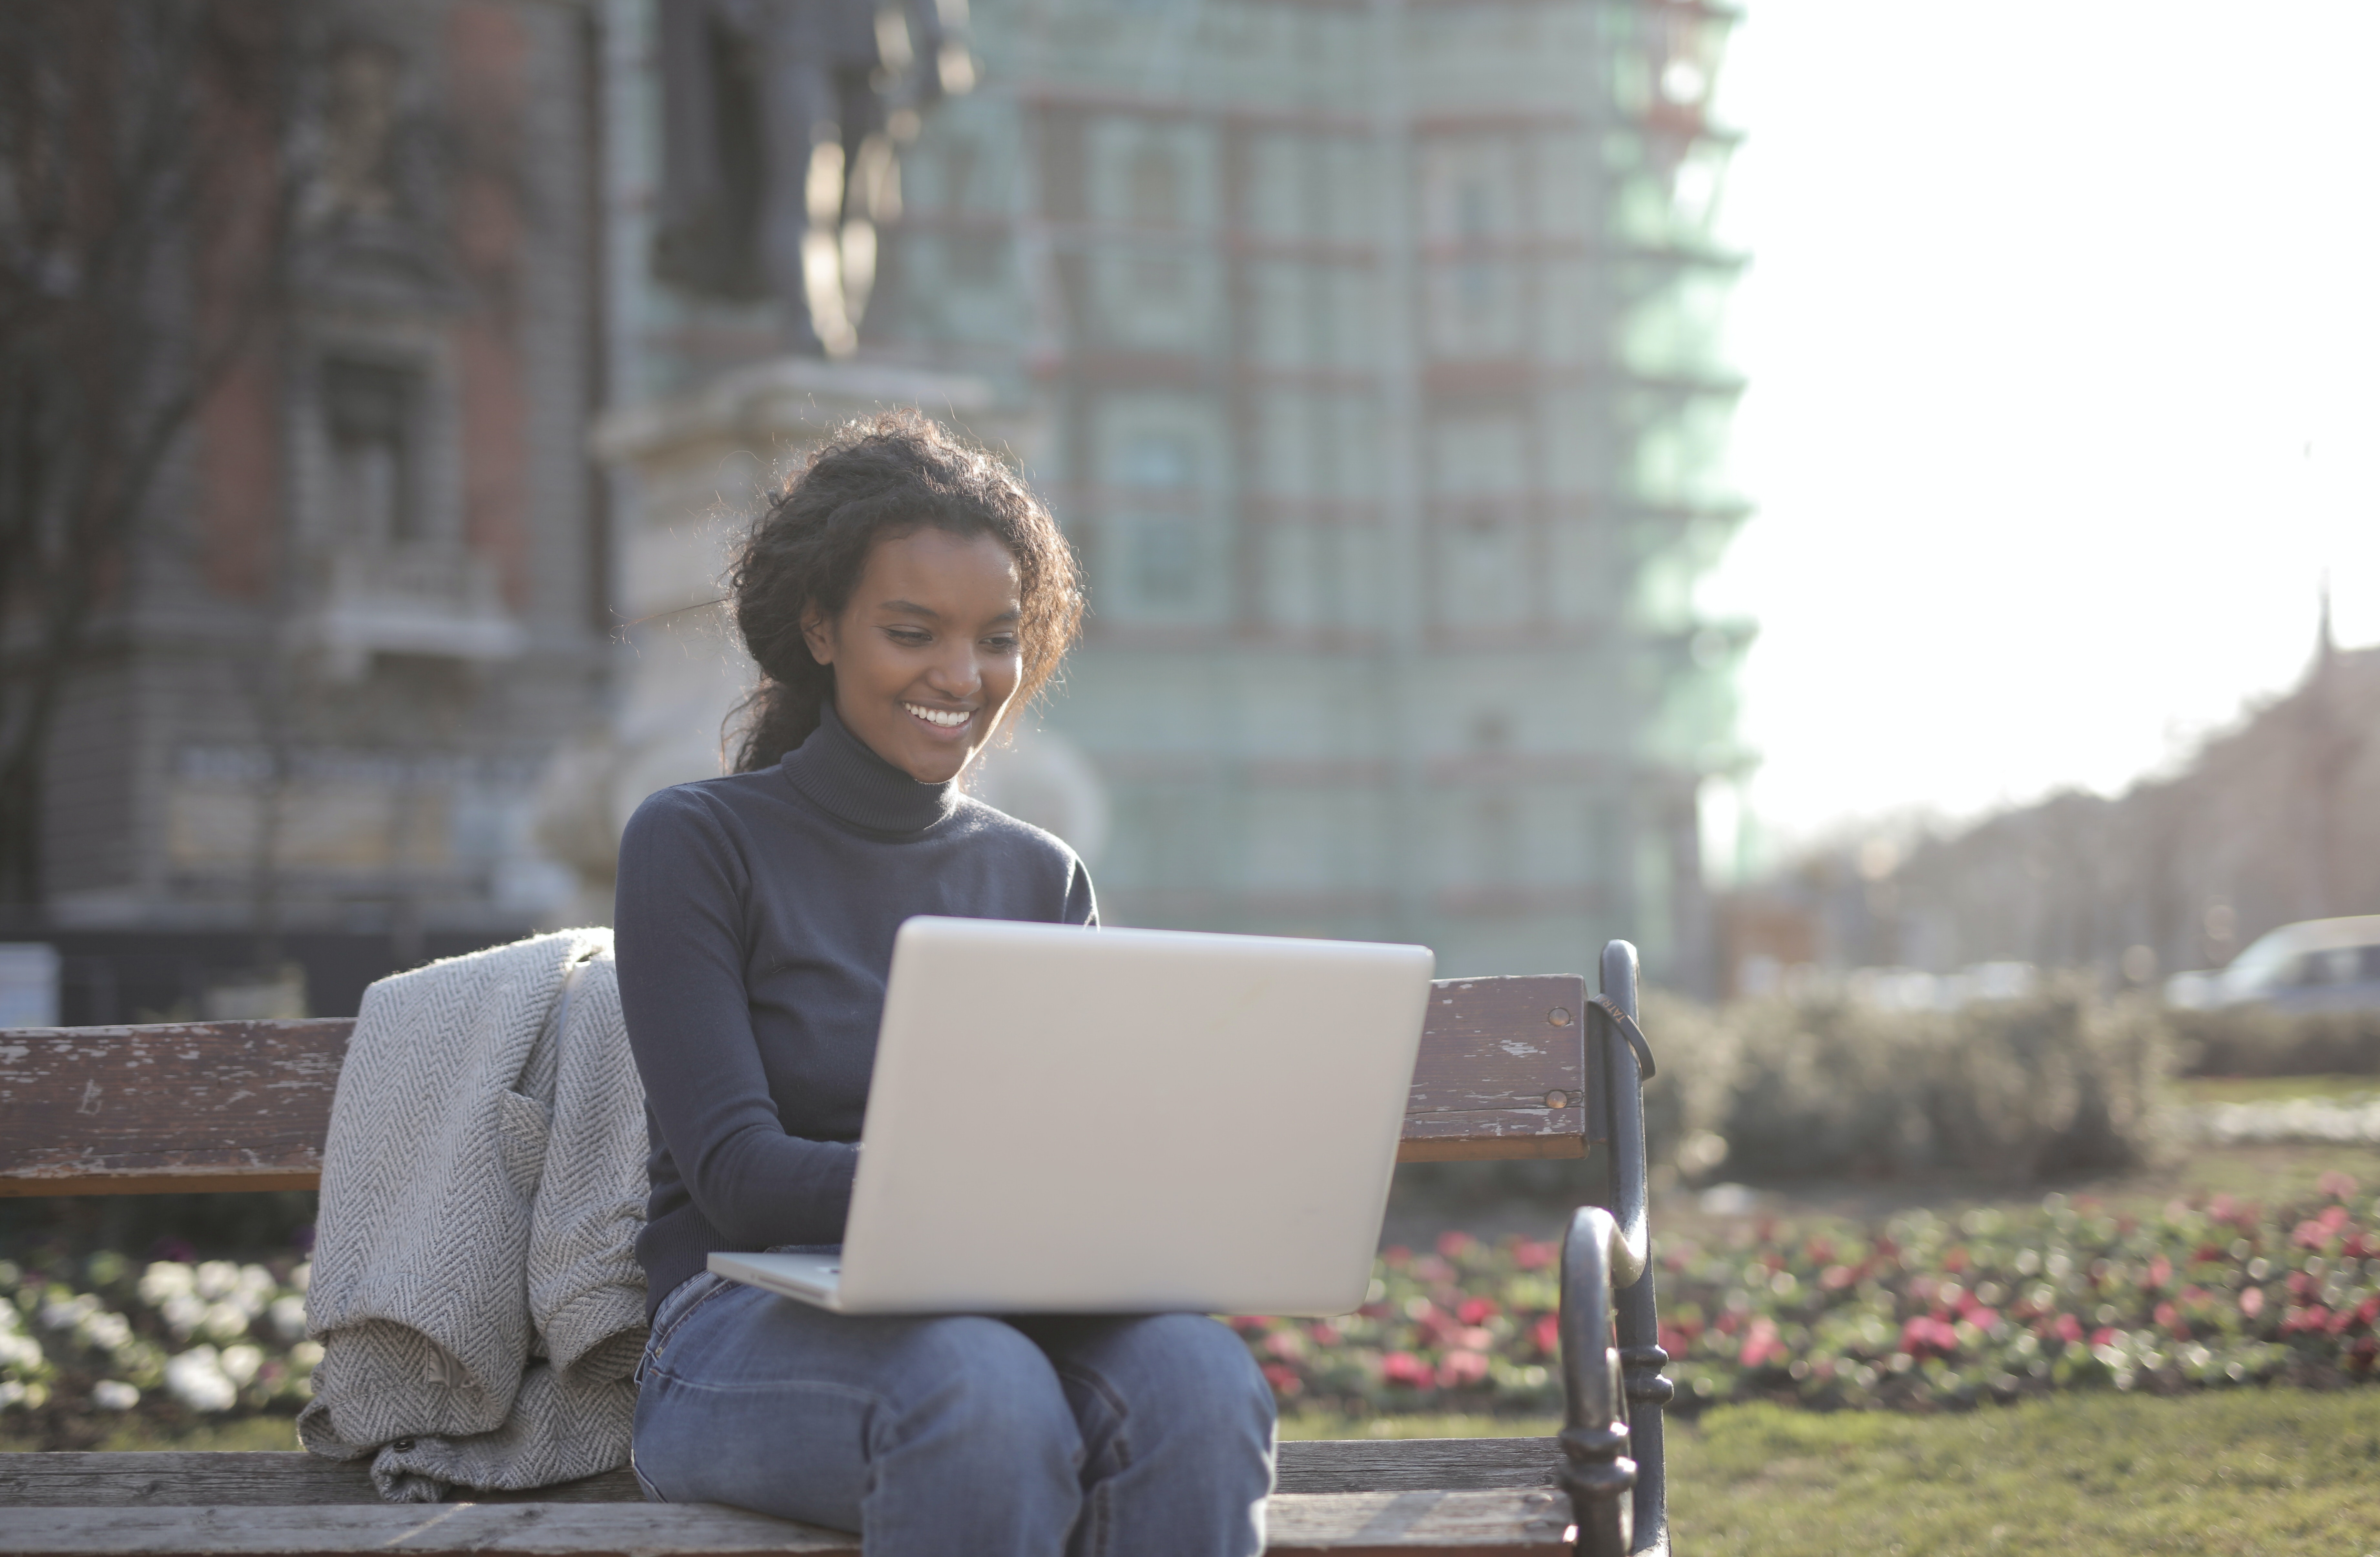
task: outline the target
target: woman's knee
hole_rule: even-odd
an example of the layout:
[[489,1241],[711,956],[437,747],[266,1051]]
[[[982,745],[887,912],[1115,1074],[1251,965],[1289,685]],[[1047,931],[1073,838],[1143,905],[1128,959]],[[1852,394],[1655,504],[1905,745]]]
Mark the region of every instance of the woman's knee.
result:
[[1155,1424],[1196,1439],[1245,1429],[1269,1440],[1275,1410],[1271,1391],[1244,1343],[1227,1327],[1203,1316],[1178,1314],[1135,1319],[1101,1338],[1080,1358],[1121,1397],[1127,1410],[1142,1422],[1142,1436]]
[[964,1443],[970,1457],[1014,1460],[1021,1467],[1050,1462],[1071,1464],[1078,1449],[1076,1426],[1054,1370],[1041,1351],[1004,1322],[977,1316],[923,1320],[897,1349],[880,1388],[891,1412],[878,1424],[884,1450],[930,1438]]

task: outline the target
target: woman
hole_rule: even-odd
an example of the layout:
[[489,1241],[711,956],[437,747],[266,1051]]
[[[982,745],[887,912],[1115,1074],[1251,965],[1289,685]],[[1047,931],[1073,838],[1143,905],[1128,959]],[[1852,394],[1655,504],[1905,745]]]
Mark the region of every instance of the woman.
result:
[[1096,924],[1091,883],[1064,843],[962,795],[956,781],[1008,716],[1047,684],[1076,632],[1082,609],[1071,554],[1046,510],[1009,471],[909,412],[851,424],[817,453],[751,531],[731,581],[738,627],[764,675],[735,774],[662,790],[639,807],[622,838],[616,920],[618,971],[629,1034],[649,1099],[651,1197],[638,1251],[650,1279],[652,1333],[640,1371],[634,1461],[650,1497],[716,1502],[860,1532],[870,1555],[1239,1557],[1259,1551],[1274,1430],[1270,1393],[1237,1338],[1203,1316],[869,1318],[836,1315],[708,1274],[709,1252],[837,1244],[844,1225],[894,931],[916,913]]

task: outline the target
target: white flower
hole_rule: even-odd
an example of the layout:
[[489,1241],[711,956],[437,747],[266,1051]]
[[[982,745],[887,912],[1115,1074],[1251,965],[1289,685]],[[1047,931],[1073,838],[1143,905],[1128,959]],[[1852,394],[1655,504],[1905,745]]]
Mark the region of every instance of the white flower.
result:
[[0,1409],[5,1409],[20,1404],[25,1398],[27,1392],[25,1385],[14,1380],[0,1381]]
[[240,1268],[237,1283],[228,1298],[251,1318],[263,1312],[275,1295],[277,1287],[269,1271],[259,1265],[250,1264]]
[[211,1301],[222,1298],[233,1292],[238,1284],[240,1274],[239,1267],[230,1260],[209,1260],[197,1265],[192,1283],[197,1295]]
[[101,1300],[94,1295],[85,1294],[64,1299],[52,1298],[44,1302],[38,1313],[38,1322],[50,1330],[69,1330],[102,1308]]
[[159,1304],[159,1311],[176,1340],[186,1339],[207,1314],[207,1305],[189,1291],[171,1293]]
[[76,1335],[83,1344],[113,1354],[131,1341],[133,1333],[128,1320],[124,1315],[103,1310],[87,1316],[76,1325]]
[[220,1355],[219,1365],[224,1375],[237,1385],[245,1386],[254,1380],[265,1356],[261,1349],[252,1344],[242,1344],[225,1347]]
[[139,1282],[138,1292],[143,1302],[152,1308],[162,1308],[172,1296],[190,1295],[194,1284],[193,1271],[189,1265],[177,1261],[162,1261],[149,1264]]
[[295,1267],[291,1273],[289,1284],[296,1291],[302,1294],[309,1290],[310,1279],[310,1261],[301,1263]]
[[273,1300],[267,1311],[269,1321],[283,1341],[293,1343],[302,1339],[306,1331],[305,1299],[296,1295],[284,1295]]
[[299,1343],[291,1348],[289,1359],[293,1366],[298,1369],[310,1372],[320,1363],[324,1354],[324,1349],[322,1344],[309,1340]]
[[140,1397],[140,1392],[129,1383],[107,1379],[95,1384],[91,1392],[92,1404],[103,1410],[126,1411],[137,1405]]
[[46,1359],[43,1350],[37,1341],[21,1333],[0,1334],[0,1366],[11,1367],[24,1372],[39,1368]]
[[210,1340],[226,1342],[237,1339],[248,1332],[249,1315],[236,1302],[225,1298],[206,1308],[199,1326],[200,1331]]
[[164,1387],[173,1396],[193,1410],[210,1413],[227,1410],[237,1403],[237,1388],[223,1370],[221,1358],[213,1346],[204,1344],[169,1359],[164,1368]]

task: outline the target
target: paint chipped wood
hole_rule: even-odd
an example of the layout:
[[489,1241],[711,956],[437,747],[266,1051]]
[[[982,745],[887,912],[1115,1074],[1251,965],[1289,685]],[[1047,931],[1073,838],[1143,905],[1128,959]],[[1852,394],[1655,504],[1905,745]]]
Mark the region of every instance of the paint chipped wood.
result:
[[[319,1182],[322,1141],[352,1020],[318,1019],[0,1031],[0,1196],[313,1188]],[[1604,1132],[1585,1093],[1585,981],[1572,975],[1440,980],[1434,984],[1402,1132],[1400,1162],[1577,1157]]]
[[[512,1557],[572,1557],[598,1553],[686,1557],[700,1554],[783,1553],[808,1557],[859,1557],[858,1541],[849,1535],[716,1505],[626,1503],[602,1506],[549,1502],[307,1507],[0,1508],[0,1553],[11,1557],[175,1557],[199,1551],[212,1557],[346,1557],[392,1551],[431,1557],[492,1553]],[[1499,1557],[1562,1552],[1567,1505],[1551,1490],[1390,1491],[1275,1495],[1269,1503],[1267,1552],[1362,1557],[1374,1553],[1496,1553]]]
[[246,1021],[0,1031],[0,1193],[34,1194],[308,1187],[320,1174],[322,1144],[352,1020]]

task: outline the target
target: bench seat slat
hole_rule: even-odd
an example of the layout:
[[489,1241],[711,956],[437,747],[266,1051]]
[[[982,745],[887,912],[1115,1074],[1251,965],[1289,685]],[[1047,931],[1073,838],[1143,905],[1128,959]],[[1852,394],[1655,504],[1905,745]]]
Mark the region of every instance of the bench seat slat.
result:
[[[365,1461],[335,1461],[299,1452],[167,1451],[124,1453],[74,1452],[0,1454],[0,1507],[312,1506],[378,1503]],[[1278,1488],[1287,1493],[1524,1489],[1551,1485],[1560,1453],[1551,1438],[1285,1441],[1279,1445]],[[637,1502],[642,1496],[631,1474],[625,1469],[528,1493],[480,1495],[482,1502]]]
[[[352,1019],[0,1030],[0,1196],[304,1189],[319,1184],[322,1147]],[[1439,980],[1434,986],[1408,1103],[1401,1162],[1576,1157],[1602,1135],[1598,1111],[1585,1106],[1585,981],[1572,975]]]
[[[630,1503],[606,1506],[550,1502],[316,1506],[309,1507],[0,1508],[0,1552],[13,1557],[341,1557],[393,1552],[441,1557],[492,1552],[511,1557],[572,1557],[598,1553],[636,1553],[639,1557],[722,1557],[742,1552],[861,1557],[855,1537],[716,1505]],[[1552,1490],[1432,1490],[1275,1494],[1268,1508],[1268,1552],[1357,1554],[1400,1552],[1552,1554],[1567,1551],[1560,1539],[1569,1516],[1566,1500]]]

